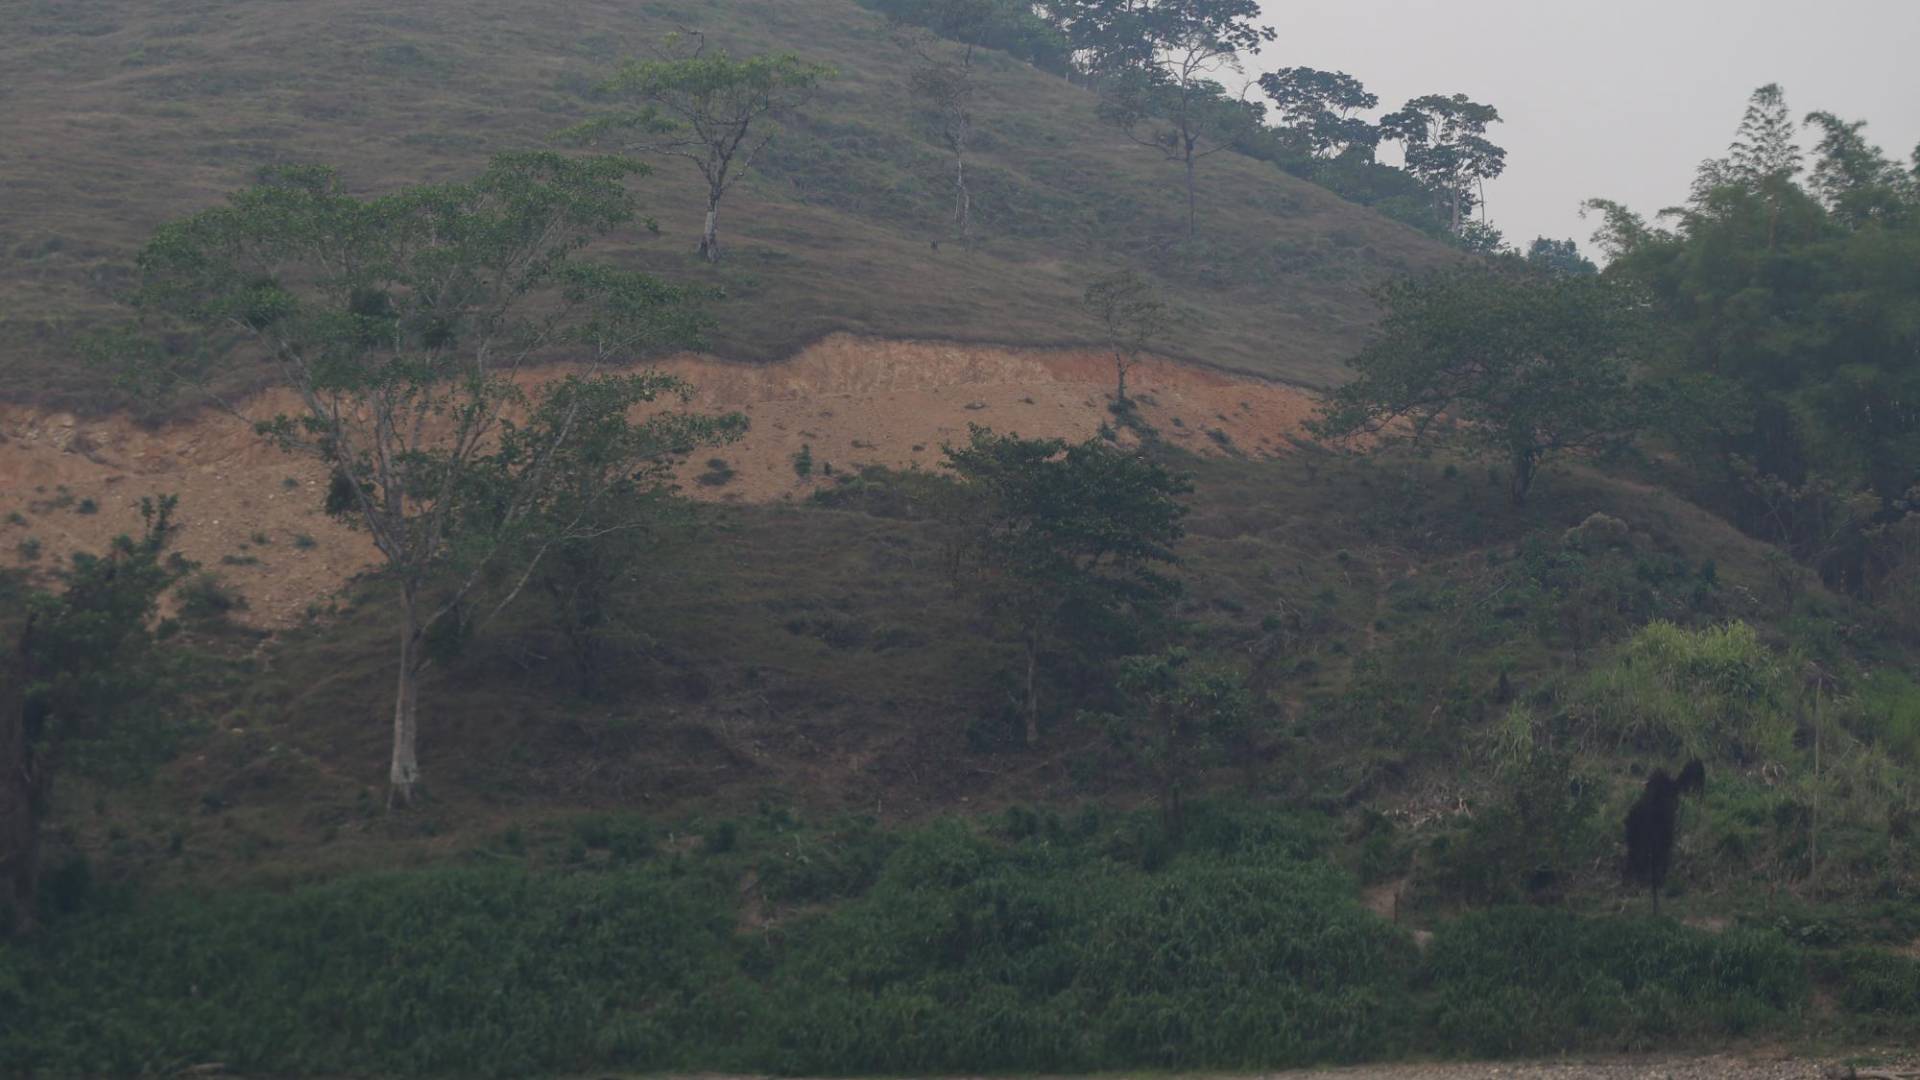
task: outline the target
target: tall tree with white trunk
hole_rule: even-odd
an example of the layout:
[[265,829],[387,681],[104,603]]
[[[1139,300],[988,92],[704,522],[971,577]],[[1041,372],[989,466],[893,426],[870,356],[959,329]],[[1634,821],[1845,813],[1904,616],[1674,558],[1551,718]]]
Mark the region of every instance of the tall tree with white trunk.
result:
[[[629,414],[645,403],[687,391],[679,380],[656,373],[607,369],[696,339],[703,322],[686,291],[638,273],[585,263],[576,257],[585,244],[636,217],[626,180],[645,168],[625,159],[533,153],[501,156],[473,182],[410,188],[376,198],[355,197],[324,167],[281,167],[219,208],[160,227],[140,256],[139,305],[149,317],[194,329],[210,354],[266,365],[295,396],[293,409],[254,422],[263,438],[322,461],[332,473],[326,509],[366,530],[396,585],[397,659],[388,802],[410,803],[421,776],[416,749],[421,673],[429,666],[428,635],[443,624],[483,621],[512,601],[550,550],[584,531],[608,527],[596,511],[628,468],[578,468],[579,462],[621,455],[635,468],[663,442],[638,436]],[[193,375],[152,350],[135,361],[147,373],[174,379]],[[543,382],[529,369],[556,358],[577,365],[571,375]],[[557,489],[570,492],[563,515],[551,514]],[[675,449],[712,433],[697,429]],[[487,611],[471,615],[484,590]]]

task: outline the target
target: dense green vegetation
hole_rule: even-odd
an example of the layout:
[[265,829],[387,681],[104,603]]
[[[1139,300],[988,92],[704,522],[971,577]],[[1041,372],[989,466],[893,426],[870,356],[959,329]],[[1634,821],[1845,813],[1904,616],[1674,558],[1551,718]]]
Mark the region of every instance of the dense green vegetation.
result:
[[[64,920],[59,935],[0,957],[0,1066],[120,1074],[211,1061],[249,1072],[384,1072],[507,1075],[600,1068],[842,1073],[1241,1067],[1378,1058],[1411,1051],[1448,1056],[1646,1045],[1789,1028],[1805,1015],[1816,978],[1845,988],[1849,1012],[1891,1031],[1913,1031],[1920,964],[1876,955],[1825,952],[1817,971],[1778,929],[1736,929],[1717,935],[1662,922],[1511,908],[1477,913],[1442,927],[1424,958],[1407,933],[1357,905],[1352,879],[1323,860],[1333,840],[1324,820],[1204,805],[1193,808],[1181,849],[1167,850],[1150,815],[1012,810],[988,822],[947,821],[895,834],[855,820],[823,830],[770,811],[741,822],[708,822],[690,847],[641,818],[586,817],[544,843],[509,834],[446,868],[352,877],[283,894],[246,890],[98,900]],[[571,869],[528,870],[539,852]]]
[[1703,164],[1688,201],[1657,226],[1604,199],[1592,204],[1604,217],[1599,239],[1613,257],[1608,274],[1646,290],[1668,347],[1655,371],[1683,378],[1691,391],[1672,417],[1671,434],[1695,454],[1700,497],[1847,588],[1882,598],[1888,611],[1916,611],[1913,512],[1920,471],[1920,374],[1913,357],[1920,346],[1920,158],[1896,163],[1870,143],[1862,123],[1813,112],[1803,127],[1819,137],[1809,160],[1797,143],[1801,130],[1777,85],[1757,90],[1728,155]]

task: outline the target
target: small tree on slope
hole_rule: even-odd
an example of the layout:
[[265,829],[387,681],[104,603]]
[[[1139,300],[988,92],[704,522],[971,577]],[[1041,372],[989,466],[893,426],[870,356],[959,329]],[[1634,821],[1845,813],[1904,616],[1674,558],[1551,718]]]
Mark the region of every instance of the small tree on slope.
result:
[[977,540],[969,545],[987,576],[989,603],[1012,622],[1023,652],[1025,737],[1030,746],[1039,740],[1038,666],[1044,649],[1061,631],[1126,620],[1146,623],[1163,616],[1178,586],[1157,568],[1178,561],[1171,546],[1183,535],[1184,495],[1191,491],[1190,483],[1141,454],[1120,450],[1096,438],[1074,446],[1057,439],[1024,439],[974,426],[967,446],[946,448],[947,465],[982,497]]
[[576,139],[625,138],[630,152],[680,157],[695,164],[707,186],[707,208],[698,252],[709,261],[719,260],[718,211],[723,197],[747,172],[777,132],[772,122],[804,104],[834,69],[804,62],[792,54],[761,55],[735,60],[724,51],[708,52],[703,36],[692,34],[670,38],[668,47],[681,52],[668,58],[629,62],[602,85],[601,90],[634,103],[627,111],[594,119],[564,133]]
[[139,538],[118,537],[105,555],[75,554],[58,593],[33,588],[20,593],[19,618],[9,620],[0,655],[0,933],[31,931],[36,924],[41,828],[50,804],[55,777],[76,745],[89,743],[119,758],[148,742],[129,729],[151,727],[159,716],[166,679],[156,651],[153,623],[159,598],[177,577],[161,560],[173,533],[173,497],[140,504],[145,526]]
[[1649,421],[1649,395],[1632,381],[1631,359],[1638,337],[1631,311],[1615,284],[1600,277],[1503,271],[1474,267],[1393,283],[1380,294],[1387,313],[1381,337],[1349,362],[1357,378],[1330,394],[1312,428],[1321,437],[1427,437],[1445,432],[1475,451],[1503,456],[1509,465],[1509,493],[1514,505],[1524,504],[1541,464],[1559,454],[1617,448]]

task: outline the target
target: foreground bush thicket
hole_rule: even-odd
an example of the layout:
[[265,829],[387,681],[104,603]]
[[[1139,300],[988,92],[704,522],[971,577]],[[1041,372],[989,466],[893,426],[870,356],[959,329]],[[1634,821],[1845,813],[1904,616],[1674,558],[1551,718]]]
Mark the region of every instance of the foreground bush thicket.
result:
[[[281,893],[170,894],[69,916],[41,940],[0,953],[0,1071],[129,1073],[214,1061],[245,1071],[528,1074],[593,1068],[821,1072],[1243,1068],[1427,1053],[1476,1055],[1629,1045],[1774,1028],[1802,1011],[1809,990],[1802,956],[1777,933],[1731,931],[1717,936],[1658,921],[1579,918],[1563,912],[1504,908],[1446,924],[1423,961],[1406,933],[1360,908],[1352,880],[1327,862],[1324,822],[1197,807],[1181,853],[1170,853],[1149,818],[1015,814],[993,831],[950,820],[897,836],[856,829],[802,852],[791,833],[770,854],[754,841],[674,855],[652,851],[593,869],[539,873],[514,862],[363,876]],[[1913,972],[1879,963],[1858,1004],[1885,1027],[1911,1022],[1896,1001]],[[768,911],[740,888],[749,867],[797,905]],[[808,878],[779,867],[798,862],[835,868]]]

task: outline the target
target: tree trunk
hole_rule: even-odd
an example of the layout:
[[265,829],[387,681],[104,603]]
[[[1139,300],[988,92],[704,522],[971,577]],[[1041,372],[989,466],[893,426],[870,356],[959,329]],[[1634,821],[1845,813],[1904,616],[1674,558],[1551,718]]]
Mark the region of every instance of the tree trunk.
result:
[[27,729],[27,637],[24,633],[14,657],[0,657],[0,676],[6,676],[6,688],[0,691],[0,937],[11,929],[21,935],[35,927],[35,907],[40,887],[40,807],[46,804],[46,780],[40,776]]
[[0,707],[0,799],[0,932],[29,933],[35,926],[39,863],[39,815],[46,796],[27,737],[23,703],[10,696]]
[[1820,690],[1816,685],[1813,722],[1814,780],[1810,818],[1809,857],[1809,880],[1817,887],[1819,871],[1818,849],[1821,794],[1821,748],[1822,706]]
[[720,257],[720,250],[717,238],[717,208],[720,201],[720,191],[710,191],[708,206],[705,218],[702,237],[698,253],[710,262],[718,262]]
[[1186,177],[1188,238],[1191,243],[1197,236],[1197,205],[1195,167],[1193,148],[1189,145],[1185,159],[1185,171]]
[[1028,746],[1037,746],[1039,738],[1036,679],[1037,659],[1039,644],[1037,631],[1029,629],[1026,639],[1026,720],[1025,735]]
[[1536,455],[1529,449],[1514,451],[1512,457],[1512,473],[1509,486],[1510,499],[1513,506],[1520,507],[1525,505],[1535,475],[1538,467]]
[[420,776],[416,753],[418,684],[423,658],[424,632],[419,624],[416,588],[410,585],[403,587],[403,630],[400,647],[398,681],[395,705],[388,805],[411,805]]
[[1115,357],[1116,362],[1117,384],[1116,402],[1124,409],[1128,403],[1126,384],[1127,363],[1121,354],[1117,353]]
[[960,238],[964,244],[970,246],[971,240],[970,207],[970,196],[965,177],[965,159],[963,153],[956,153],[956,195],[955,224]]

